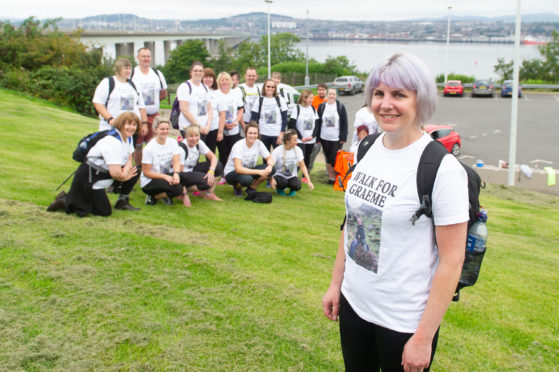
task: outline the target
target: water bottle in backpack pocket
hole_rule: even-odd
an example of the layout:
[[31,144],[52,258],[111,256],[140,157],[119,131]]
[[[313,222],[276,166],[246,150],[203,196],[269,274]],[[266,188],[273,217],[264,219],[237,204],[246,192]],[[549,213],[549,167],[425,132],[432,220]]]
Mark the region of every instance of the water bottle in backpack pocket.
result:
[[481,209],[477,216],[477,220],[471,227],[468,232],[464,264],[459,282],[459,286],[462,287],[474,285],[478,278],[481,265],[486,249],[486,244],[488,236],[488,230],[486,225],[487,217],[487,210]]

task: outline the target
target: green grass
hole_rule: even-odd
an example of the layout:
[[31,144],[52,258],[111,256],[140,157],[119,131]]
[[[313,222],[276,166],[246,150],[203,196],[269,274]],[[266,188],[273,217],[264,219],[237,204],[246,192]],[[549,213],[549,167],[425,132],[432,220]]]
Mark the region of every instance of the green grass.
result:
[[[109,218],[77,216],[45,212],[59,183],[77,167],[70,156],[79,138],[97,129],[97,120],[70,113],[43,102],[0,89],[1,108],[0,169],[0,370],[81,370],[328,371],[343,370],[337,325],[322,316],[321,297],[328,286],[344,211],[343,195],[324,185],[323,164],[317,164],[313,176],[317,188],[312,192],[305,188],[293,198],[275,196],[271,205],[254,204],[234,197],[230,187],[219,186],[217,192],[224,200],[223,204],[192,197],[193,208],[142,205],[144,198],[139,189],[131,194],[132,204],[143,208],[139,213],[117,211]],[[482,193],[482,203],[489,211],[489,246],[478,285],[463,291],[461,302],[452,304],[443,323],[433,371],[555,371],[559,363],[559,282],[558,277],[559,201],[556,197],[492,185]]]

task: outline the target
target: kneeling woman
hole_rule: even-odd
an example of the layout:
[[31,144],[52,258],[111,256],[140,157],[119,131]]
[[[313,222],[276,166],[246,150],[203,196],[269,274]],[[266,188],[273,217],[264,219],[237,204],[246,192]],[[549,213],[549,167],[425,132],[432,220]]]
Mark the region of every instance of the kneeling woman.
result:
[[294,196],[296,192],[301,189],[301,182],[297,175],[297,167],[300,167],[303,175],[308,181],[307,183],[311,191],[315,188],[311,181],[304,161],[304,157],[301,148],[297,146],[298,138],[296,131],[294,129],[290,129],[283,134],[283,144],[272,151],[272,156],[276,165],[276,171],[271,181],[272,187],[276,189],[277,193],[281,195],[286,195],[285,189],[290,188],[289,196]]
[[160,198],[166,204],[172,205],[172,198],[182,194],[182,187],[180,183],[179,173],[180,169],[180,149],[178,143],[168,137],[170,129],[170,123],[166,120],[158,119],[154,123],[154,130],[155,136],[146,146],[143,151],[142,164],[142,172],[140,182],[140,186],[146,195],[146,205],[154,205]]
[[[246,138],[238,141],[233,147],[224,170],[225,177],[228,183],[234,186],[235,196],[242,196],[242,187],[246,187],[247,193],[254,191],[258,185],[270,177],[274,170],[274,160],[265,146],[259,139],[259,131],[257,122],[250,121],[246,126]],[[259,155],[264,159],[266,164],[256,165]]]
[[75,174],[69,193],[66,195],[64,191],[59,194],[53,203],[48,207],[47,211],[54,211],[65,208],[66,213],[76,213],[80,218],[90,213],[101,216],[109,216],[112,212],[110,203],[105,191],[115,181],[120,182],[115,189],[121,191],[114,209],[129,210],[139,210],[129,204],[129,195],[138,177],[137,168],[132,165],[132,154],[135,150],[131,138],[138,130],[140,123],[138,116],[131,112],[125,112],[116,118],[113,124],[115,130],[98,141],[89,151],[84,162],[80,165]]
[[[214,192],[217,183],[215,178],[221,176],[223,171],[223,167],[216,156],[200,138],[200,130],[198,126],[191,125],[185,128],[186,138],[179,144],[181,153],[180,157],[182,166],[180,177],[180,182],[183,187],[183,206],[191,206],[187,190],[192,192],[201,191],[205,192],[203,196],[206,199],[222,201]],[[207,160],[201,163],[199,161],[200,155],[204,155]]]

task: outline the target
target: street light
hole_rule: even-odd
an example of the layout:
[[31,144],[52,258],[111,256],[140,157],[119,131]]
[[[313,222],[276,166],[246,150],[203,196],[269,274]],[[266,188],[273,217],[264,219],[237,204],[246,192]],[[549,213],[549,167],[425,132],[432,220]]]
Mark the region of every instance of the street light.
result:
[[309,10],[307,9],[306,29],[306,71],[304,83],[306,87],[307,86],[311,84],[310,83],[308,71],[308,66],[309,52],[308,48],[309,46],[308,41],[309,35],[308,30],[308,26]]
[[449,46],[450,26],[450,15],[452,7],[449,4],[448,9],[447,32],[446,43],[446,51],[445,68],[445,72],[444,81],[445,85],[447,83],[448,73],[448,68],[449,50]]
[[267,40],[268,46],[267,44],[268,52],[268,79],[272,78],[271,77],[271,50],[270,46],[271,41],[270,20],[270,7],[273,0],[264,0],[268,5],[268,15],[267,13],[268,21],[268,35]]
[[518,95],[519,77],[520,45],[521,23],[521,0],[517,0],[515,30],[515,40],[514,44],[515,54],[513,68],[513,89],[512,94],[511,117],[510,133],[509,152],[509,163],[508,182],[508,186],[514,186],[514,180],[516,164],[517,131],[518,111]]

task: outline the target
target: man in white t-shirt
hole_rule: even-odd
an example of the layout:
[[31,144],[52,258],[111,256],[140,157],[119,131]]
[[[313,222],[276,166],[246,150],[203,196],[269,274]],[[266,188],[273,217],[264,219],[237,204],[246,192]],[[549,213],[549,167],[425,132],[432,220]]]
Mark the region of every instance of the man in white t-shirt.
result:
[[251,117],[251,113],[253,108],[257,103],[260,95],[261,94],[258,88],[255,84],[258,78],[258,76],[255,67],[248,67],[245,73],[245,82],[239,85],[239,87],[242,93],[244,105],[244,112],[241,124],[244,133],[246,124],[250,121]]
[[153,129],[152,127],[154,118],[159,115],[160,105],[160,101],[167,97],[167,85],[163,74],[158,70],[151,67],[151,60],[152,62],[151,51],[147,48],[143,47],[138,50],[137,58],[139,65],[134,68],[132,72],[131,79],[138,90],[141,91],[144,99],[147,115],[148,131],[145,136],[140,134],[136,143],[135,153],[134,157],[136,164],[141,164],[142,154],[142,148],[143,144],[149,142],[153,136]]

